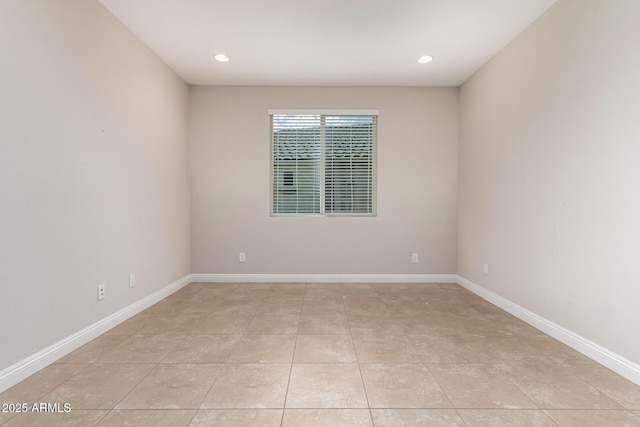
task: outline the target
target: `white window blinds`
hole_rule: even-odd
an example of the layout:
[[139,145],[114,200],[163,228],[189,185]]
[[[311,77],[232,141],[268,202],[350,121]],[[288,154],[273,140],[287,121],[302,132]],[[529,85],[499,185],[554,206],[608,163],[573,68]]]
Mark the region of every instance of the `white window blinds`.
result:
[[357,114],[343,111],[325,114],[313,114],[297,112],[283,113],[270,111],[272,135],[272,214],[361,215],[371,215],[375,213],[375,153],[377,113]]

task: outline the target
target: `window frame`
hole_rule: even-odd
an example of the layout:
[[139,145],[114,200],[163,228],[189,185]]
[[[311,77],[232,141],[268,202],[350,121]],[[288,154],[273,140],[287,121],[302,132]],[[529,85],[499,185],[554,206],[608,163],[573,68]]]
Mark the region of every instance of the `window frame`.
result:
[[[270,155],[269,164],[270,162],[269,216],[275,217],[377,217],[377,162],[378,130],[379,110],[375,109],[268,109]],[[321,134],[320,185],[320,213],[293,212],[289,213],[274,212],[274,189],[276,184],[274,150],[273,115],[312,116],[321,116]],[[373,139],[371,150],[371,212],[330,212],[326,212],[325,198],[326,192],[325,171],[326,167],[324,127],[325,123],[325,116],[361,116],[370,117],[374,116]],[[295,182],[298,177],[293,177]]]

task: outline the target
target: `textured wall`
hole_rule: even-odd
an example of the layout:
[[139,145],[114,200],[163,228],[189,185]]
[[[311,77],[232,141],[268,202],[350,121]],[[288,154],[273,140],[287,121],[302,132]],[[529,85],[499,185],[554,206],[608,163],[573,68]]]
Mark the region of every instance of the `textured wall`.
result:
[[[458,110],[458,90],[454,88],[311,88],[289,87],[191,87],[190,148],[192,171],[192,273],[365,274],[422,274],[455,273]],[[377,159],[377,216],[365,218],[325,217],[269,217],[270,153],[269,108],[281,109],[290,108],[379,109]],[[420,253],[420,264],[412,264],[410,255],[414,252]],[[239,251],[247,252],[247,263],[238,263]]]
[[[560,0],[463,85],[461,92],[460,165],[458,247],[458,274],[467,279],[633,361],[640,364],[640,345],[635,328],[640,322],[640,220],[640,122],[637,115],[640,108],[640,52],[638,48],[640,3],[632,0]],[[484,276],[481,266],[489,263],[489,276]]]
[[[8,0],[0,6],[0,216],[0,371],[187,275],[190,267],[189,183],[187,145],[188,87],[97,2],[80,0]],[[107,299],[97,302],[97,284],[106,283]],[[128,272],[136,273],[137,285],[129,290]]]

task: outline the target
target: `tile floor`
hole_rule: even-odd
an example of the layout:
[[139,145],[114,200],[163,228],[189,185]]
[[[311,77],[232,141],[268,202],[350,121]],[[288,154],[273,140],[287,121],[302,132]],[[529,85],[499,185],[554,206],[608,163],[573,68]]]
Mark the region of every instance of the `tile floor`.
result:
[[0,413],[1,426],[61,425],[80,426],[373,426],[640,426],[640,388],[456,285],[442,284],[209,284],[193,283],[0,395],[0,403],[69,403],[70,413]]

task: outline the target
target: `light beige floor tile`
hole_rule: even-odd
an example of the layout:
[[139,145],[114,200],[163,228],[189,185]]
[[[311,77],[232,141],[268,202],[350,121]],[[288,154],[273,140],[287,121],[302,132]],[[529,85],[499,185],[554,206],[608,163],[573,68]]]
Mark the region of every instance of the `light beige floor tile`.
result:
[[254,316],[260,308],[262,303],[263,297],[256,297],[250,294],[232,294],[232,295],[213,304],[209,311],[214,314],[219,315],[248,316]]
[[201,292],[205,283],[202,282],[194,283],[193,282],[171,294],[171,297],[178,298],[183,298],[192,296],[197,294]]
[[399,326],[402,333],[406,334],[437,335],[464,335],[468,333],[463,322],[457,316],[450,314],[431,313],[421,316],[393,316],[393,322]]
[[244,335],[236,346],[234,351],[228,360],[228,363],[291,363],[293,359],[296,337],[295,335]]
[[370,413],[368,409],[285,409],[283,418],[282,427],[325,427],[329,426],[334,427],[373,427]]
[[169,297],[149,309],[145,314],[150,314],[154,317],[174,317],[186,313],[190,313],[203,315],[209,313],[217,300],[213,299],[208,301],[194,296],[195,297],[183,298],[177,298]]
[[197,295],[191,298],[183,300],[181,304],[184,308],[182,309],[187,309],[199,312],[205,315],[211,314],[213,311],[224,298],[225,297],[220,297],[216,298],[206,294],[203,296]]
[[358,360],[361,363],[399,363],[420,362],[421,358],[411,345],[408,339],[403,335],[392,335],[361,336],[355,336],[353,339],[356,349]]
[[304,297],[303,304],[303,310],[313,312],[316,310],[321,311],[326,309],[331,310],[338,310],[345,311],[343,296],[340,292],[313,290],[307,290]]
[[98,363],[157,363],[161,361],[175,348],[184,340],[184,336],[178,335],[133,335],[109,351],[107,349],[97,360]]
[[226,365],[201,405],[201,409],[264,408],[283,408],[284,404],[291,365],[287,364],[242,364],[238,365]]
[[242,304],[249,303],[260,303],[267,297],[269,289],[254,289],[246,288],[245,285],[241,285],[233,292],[226,297],[226,302],[237,302]]
[[343,296],[349,296],[372,297],[378,297],[378,294],[372,284],[364,283],[341,283],[339,286],[341,292]]
[[204,398],[222,369],[222,365],[204,364],[160,364],[152,371],[117,405],[115,409],[198,409]]
[[[199,288],[195,288],[188,294],[178,296],[187,298],[185,299],[194,300],[206,301],[212,303],[223,299],[231,294],[235,288],[230,288],[218,287],[218,284],[209,284]],[[221,284],[222,286],[226,286],[226,284]],[[182,291],[188,288],[183,288]]]
[[426,366],[418,364],[361,364],[361,370],[370,407],[375,408],[450,408],[451,404],[433,376],[429,371]]
[[405,285],[413,292],[418,295],[422,294],[427,296],[431,296],[439,294],[454,294],[463,293],[473,295],[472,293],[466,290],[459,285],[455,284],[445,283],[409,283]]
[[541,410],[520,410],[498,409],[476,409],[472,410],[466,409],[459,409],[458,413],[463,419],[468,427],[493,427],[512,426],[541,427],[554,427],[557,425]]
[[387,292],[395,292],[412,293],[410,290],[410,284],[405,283],[386,282],[388,283],[372,283],[373,288],[380,294]]
[[363,337],[372,336],[374,337],[384,335],[404,335],[403,331],[397,323],[392,318],[382,317],[361,317],[357,318],[349,318],[349,327],[351,334],[355,337]]
[[546,410],[547,414],[561,427],[586,427],[591,426],[598,427],[602,426],[631,427],[636,427],[640,426],[640,419],[630,412],[622,410]]
[[69,412],[31,412],[17,415],[9,420],[3,427],[31,427],[35,426],[62,427],[93,426],[97,424],[101,419],[107,415],[108,410],[77,410],[73,409]]
[[266,295],[263,301],[264,304],[269,304],[275,302],[295,302],[301,304],[303,303],[306,291],[304,285],[298,286],[295,283],[296,287],[289,289],[276,289],[272,288]]
[[296,305],[300,310],[304,301],[305,292],[303,287],[298,291],[278,291],[270,290],[262,301],[262,305]]
[[622,409],[622,407],[610,398],[571,373],[563,366],[547,360],[534,363],[519,363],[500,365],[500,369],[541,409]]
[[106,352],[111,351],[129,338],[129,335],[111,334],[103,334],[57,361],[56,363],[91,363],[96,362],[98,358]]
[[244,333],[244,332],[253,318],[253,315],[239,315],[231,314],[227,315],[211,314],[202,318],[192,325],[189,334],[196,335],[212,335],[223,334],[236,335]]
[[254,317],[245,331],[245,334],[259,334],[282,335],[297,335],[300,316],[296,314],[273,314],[270,312],[267,314],[258,314]]
[[305,295],[304,293],[305,300],[310,298],[321,297],[338,297],[342,298],[343,294],[340,288],[340,283],[307,283],[305,287]]
[[355,363],[357,360],[352,338],[347,335],[298,335],[294,358],[294,363]]
[[521,337],[530,336],[535,336],[544,335],[541,331],[510,314],[494,306],[494,310],[485,310],[479,309],[480,312],[490,319],[498,322],[501,324],[505,331]]
[[371,411],[375,427],[401,427],[418,426],[441,427],[465,427],[463,420],[457,414],[455,410],[439,409],[372,409]]
[[260,306],[258,310],[256,315],[262,315],[266,314],[275,315],[294,315],[299,317],[301,313],[303,305],[302,304],[302,298],[300,301],[288,300],[280,301],[273,299],[266,299]]
[[350,295],[346,295],[343,299],[347,315],[349,319],[378,317],[390,317],[391,313],[380,297],[363,297]]
[[484,351],[484,348],[475,348],[470,341],[468,335],[407,335],[407,338],[422,360],[427,363],[492,363],[491,356]]
[[303,314],[300,319],[298,333],[306,335],[317,334],[323,335],[328,334],[344,335],[349,333],[349,326],[346,315],[343,313],[334,313],[332,314],[323,314],[307,315]]
[[286,408],[368,408],[367,402],[359,369],[357,364],[293,364],[286,403]]
[[210,364],[225,363],[233,352],[243,335],[188,335],[181,343],[162,360],[162,363],[206,363]]
[[0,425],[3,425],[11,419],[18,415],[18,414],[12,411],[13,412],[0,412]]
[[425,301],[419,298],[410,291],[407,290],[403,291],[378,291],[379,296],[382,301],[393,314],[392,306],[396,305],[398,309],[402,303],[411,305],[413,308],[417,309],[421,312],[425,311],[427,304]]
[[466,304],[471,306],[476,310],[485,314],[494,314],[502,312],[500,308],[477,295],[470,292],[466,292],[463,294],[459,294],[458,297],[460,299]]
[[301,308],[304,301],[305,292],[304,288],[299,288],[299,290],[285,291],[276,291],[272,290],[267,293],[265,297],[262,301],[262,305],[285,305],[294,304]]
[[137,334],[152,335],[164,335],[171,334],[184,335],[189,334],[192,328],[203,318],[206,313],[199,311],[183,311],[166,314],[161,314],[153,316]]
[[193,282],[186,287],[181,289],[184,290],[193,287],[201,291],[207,291],[218,292],[231,293],[241,285],[237,283],[221,283],[199,282]]
[[398,295],[401,297],[405,295],[411,297],[415,299],[415,295],[413,293],[410,289],[409,284],[401,283],[376,283],[372,284],[372,285],[380,297],[390,297],[394,295]]
[[469,317],[460,320],[462,326],[468,334],[475,335],[481,335],[488,336],[498,334],[509,334],[508,330],[500,323],[483,316],[483,318],[481,319]]
[[428,365],[430,370],[436,378],[453,405],[457,408],[480,408],[489,409],[493,408],[514,409],[537,409],[536,405],[498,369],[492,365],[447,365]]
[[473,335],[469,336],[469,341],[474,349],[488,355],[494,363],[529,362],[534,362],[544,358],[544,354],[528,344],[527,339],[512,335],[498,334],[492,335]]
[[238,410],[199,410],[188,427],[279,427],[282,419],[282,409],[240,409]]
[[194,410],[113,410],[99,422],[98,427],[175,427],[188,426],[196,411]]
[[557,363],[563,364],[592,363],[594,361],[582,354],[574,350],[568,346],[547,335],[535,335],[526,337],[526,343],[535,348],[552,360]]
[[8,403],[26,403],[30,404],[36,402],[40,398],[54,389],[72,377],[83,369],[89,365],[79,364],[53,364],[32,375],[26,379],[0,394],[0,404]]
[[[243,289],[239,287],[232,293],[225,297],[223,307],[222,308],[236,306],[232,308],[243,310],[245,309],[250,310],[252,306],[259,306],[264,300],[268,294],[268,290],[259,290]],[[248,312],[242,314],[250,314]]]
[[[377,425],[464,425],[445,402],[442,409],[409,409],[405,406],[420,405],[431,384],[438,385],[469,426],[553,425],[550,417],[536,407],[546,409],[559,425],[636,425],[640,419],[640,392],[637,386],[459,286],[450,284],[230,284],[196,283],[182,289],[0,395],[0,402],[69,402],[74,410],[68,414],[0,414],[0,424],[15,425],[92,425],[102,418],[105,425],[150,424],[186,425],[194,412],[193,425],[279,425],[283,416],[285,425],[320,422],[333,424],[372,425],[366,407],[402,401],[404,408],[379,407],[371,411]],[[182,405],[196,394],[201,398],[186,413],[178,410],[115,410],[104,417],[118,402],[144,407]],[[179,371],[183,363],[199,368],[218,364],[218,379]],[[433,377],[421,379],[419,370],[405,366],[425,366]],[[364,364],[362,359],[387,363]],[[360,356],[361,370],[354,355]],[[373,368],[390,365],[394,368]]]
[[483,321],[488,320],[488,318],[469,304],[459,303],[452,303],[448,302],[444,303],[437,301],[425,300],[427,308],[424,318],[432,319],[447,318],[447,321],[470,321],[468,320]]
[[306,283],[302,282],[294,283],[296,282],[290,283],[282,282],[284,283],[273,283],[270,289],[270,293],[278,293],[293,294],[297,295],[299,294],[304,295],[306,287]]
[[427,312],[434,313],[441,313],[448,312],[454,314],[459,314],[463,313],[467,315],[476,315],[483,316],[480,312],[474,308],[474,306],[465,302],[461,296],[454,293],[440,293],[442,294],[428,295],[418,295],[419,299],[425,302]]
[[423,315],[427,312],[427,308],[424,302],[419,300],[414,299],[409,301],[401,300],[389,300],[383,299],[383,302],[390,314],[394,316],[419,316]]
[[70,403],[73,409],[111,409],[151,371],[155,365],[151,364],[93,364],[85,368],[68,380],[40,399],[45,402],[53,402]]
[[428,363],[470,363],[474,364],[503,363],[529,361],[536,361],[545,356],[527,344],[524,340],[514,336],[496,334],[492,335],[468,335],[408,335],[407,337],[422,359]]
[[326,315],[345,316],[346,320],[346,310],[341,296],[339,297],[313,298],[307,299],[305,298],[301,313],[302,316],[313,316]]
[[145,311],[135,316],[134,316],[113,328],[108,331],[105,335],[120,334],[127,335],[131,335],[136,334],[143,330],[147,326],[149,322],[153,321],[154,316],[153,316]]
[[190,297],[195,297],[199,299],[210,298],[219,298],[223,296],[231,294],[238,286],[237,284],[213,283],[203,283],[198,285],[194,283],[173,294],[174,296],[183,297],[185,296]]
[[275,283],[274,284],[268,283],[256,283],[248,282],[246,283],[239,283],[237,287],[235,288],[234,293],[239,293],[244,292],[251,293],[266,292],[270,290],[274,286],[279,285]]
[[605,394],[627,409],[634,410],[640,410],[640,387],[610,370],[596,363],[588,364],[579,363],[569,366],[567,370],[581,378],[581,379]]
[[140,315],[153,318],[161,316],[167,316],[175,314],[176,310],[174,306],[175,303],[169,299],[168,300],[169,296],[168,298],[157,303],[148,308],[139,314]]

